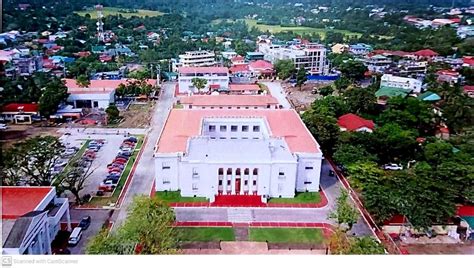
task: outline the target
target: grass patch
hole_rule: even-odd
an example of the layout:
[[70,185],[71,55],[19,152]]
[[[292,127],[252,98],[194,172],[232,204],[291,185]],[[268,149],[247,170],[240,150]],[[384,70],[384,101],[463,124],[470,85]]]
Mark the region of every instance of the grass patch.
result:
[[[126,18],[129,18],[133,16],[143,17],[147,16],[151,17],[158,16],[165,14],[159,11],[158,11],[139,9],[134,10],[137,11],[135,12],[131,12],[134,11],[130,9],[120,8],[108,7],[104,7],[102,11],[104,17],[109,16],[121,15]],[[97,19],[97,11],[95,10],[89,10],[85,11],[81,11],[75,12],[77,14],[81,16],[85,16],[87,14],[91,15],[91,19]]]
[[290,204],[308,204],[319,203],[321,200],[320,192],[301,192],[296,194],[294,198],[273,198],[269,199],[269,203]]
[[249,240],[252,241],[263,242],[267,241],[271,243],[302,243],[321,244],[324,240],[322,231],[320,229],[312,228],[249,228]]
[[204,242],[225,241],[235,241],[235,236],[233,228],[217,227],[178,227],[177,229],[179,233],[180,240],[186,242]]
[[363,34],[344,30],[318,28],[299,26],[284,27],[277,25],[257,24],[257,20],[251,19],[244,19],[249,28],[255,27],[261,31],[268,31],[271,33],[287,32],[291,31],[297,34],[311,34],[315,33],[320,35],[323,38],[325,38],[326,33],[330,31],[335,32],[341,33],[347,36],[355,35],[355,36],[359,37]]
[[180,191],[159,191],[155,193],[155,197],[156,197],[161,200],[167,204],[171,203],[186,202],[207,202],[208,200],[207,198],[203,197],[182,197],[180,193]]
[[113,193],[111,197],[96,197],[98,196],[93,197],[89,203],[91,205],[101,206],[105,206],[111,203],[116,203],[119,196],[124,186],[134,164],[143,143],[144,135],[136,135],[137,139],[138,139],[136,147],[134,152],[127,163],[123,171],[117,184],[116,188]]

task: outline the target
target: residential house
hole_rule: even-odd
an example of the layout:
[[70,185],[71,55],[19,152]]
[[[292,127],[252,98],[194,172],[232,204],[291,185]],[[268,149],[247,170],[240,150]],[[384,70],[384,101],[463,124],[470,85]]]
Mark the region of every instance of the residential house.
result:
[[349,51],[349,45],[337,43],[338,44],[333,45],[331,48],[332,53],[339,54]]
[[339,126],[341,131],[360,132],[373,132],[375,126],[373,121],[365,119],[355,114],[349,113],[350,114],[346,114],[339,117],[337,123]]
[[381,87],[393,87],[407,89],[416,93],[421,93],[422,81],[412,78],[402,77],[389,74],[383,74],[381,78]]
[[370,45],[362,43],[358,43],[349,46],[349,51],[351,54],[358,55],[365,55],[372,51],[374,49]]
[[440,83],[446,83],[444,82],[451,84],[460,83],[462,79],[462,77],[460,73],[456,71],[452,70],[440,70],[436,73],[437,77],[437,81]]

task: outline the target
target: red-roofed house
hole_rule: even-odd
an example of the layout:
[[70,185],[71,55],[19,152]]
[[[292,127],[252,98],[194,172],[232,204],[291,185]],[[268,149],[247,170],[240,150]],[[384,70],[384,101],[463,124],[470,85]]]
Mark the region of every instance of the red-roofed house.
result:
[[255,109],[278,109],[279,105],[278,101],[273,97],[269,95],[224,95],[200,95],[184,96],[180,98],[180,102],[184,107],[186,109]]
[[461,76],[459,72],[452,70],[441,70],[436,73],[438,77],[437,76],[437,81],[441,83],[446,82],[450,84],[452,84],[460,82]]
[[52,254],[51,248],[51,244],[61,227],[61,222],[65,222],[68,230],[70,230],[71,226],[69,210],[69,203],[67,198],[60,198],[56,197],[56,191],[54,187],[34,187],[26,186],[12,187],[4,186],[0,188],[2,203],[2,254],[15,255],[38,254]]
[[357,115],[350,113],[342,116],[338,118],[338,122],[337,122],[341,130],[342,131],[346,131],[367,132],[371,132],[374,130],[375,126],[373,121],[371,120],[367,120]]
[[250,74],[249,65],[247,64],[238,64],[240,65],[235,65],[229,68],[229,72],[233,75],[237,75],[237,74],[241,75],[245,75]]
[[249,69],[254,75],[259,76],[264,76],[268,77],[273,75],[274,73],[273,63],[263,60],[256,60],[258,61],[254,61],[249,64]]
[[257,95],[261,89],[260,88],[258,84],[230,84],[229,87],[229,94],[238,95]]
[[[90,80],[90,85],[84,88],[77,84],[75,79],[64,79],[69,94],[67,101],[70,104],[74,106],[74,108],[107,108],[110,104],[115,102],[115,91],[119,86],[121,84],[127,84],[129,80],[124,79],[120,80]],[[149,85],[155,86],[157,81],[153,79],[148,79],[147,81]]]
[[234,57],[231,60],[232,64],[235,65],[239,65],[246,64],[245,62],[245,58],[242,56],[238,55]]
[[438,53],[430,49],[425,49],[421,50],[414,52],[414,54],[417,58],[418,59],[424,59],[431,60],[435,57],[438,56]]
[[30,104],[14,103],[10,103],[0,108],[0,116],[3,120],[15,122],[17,124],[32,124],[32,116],[39,116],[39,108],[38,104]]
[[463,65],[464,67],[468,67],[473,68],[474,66],[474,57],[472,56],[466,56],[464,57],[463,58]]
[[474,85],[467,85],[463,86],[463,90],[465,94],[466,93],[469,97],[474,98]]
[[155,161],[155,190],[160,191],[171,191],[180,190],[182,196],[197,196],[209,198],[212,202],[220,196],[246,199],[246,196],[256,196],[263,202],[272,197],[294,197],[296,191],[318,192],[322,155],[318,144],[294,110],[276,109],[174,109],[170,113],[157,144],[154,155]]

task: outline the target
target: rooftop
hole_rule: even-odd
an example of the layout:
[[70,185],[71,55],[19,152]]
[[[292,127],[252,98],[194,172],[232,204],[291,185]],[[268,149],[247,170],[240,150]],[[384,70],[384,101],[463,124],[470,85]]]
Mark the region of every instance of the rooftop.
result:
[[31,112],[35,113],[38,112],[39,108],[38,109],[38,104],[29,104],[15,103],[11,103],[2,107],[1,112],[21,112],[19,111],[26,112]]
[[[132,79],[110,80],[90,80],[90,85],[86,87],[82,87],[78,85],[75,79],[64,79],[67,88],[69,93],[78,94],[109,93],[113,91],[118,88],[120,84],[126,84],[134,80]],[[153,86],[156,85],[156,80],[152,79],[147,79],[148,84]]]
[[249,90],[256,91],[260,90],[260,89],[259,85],[255,84],[229,84],[229,90],[232,91],[236,91]]
[[1,186],[0,190],[2,197],[2,219],[15,219],[31,211],[35,210],[48,195],[55,191],[54,187],[44,186],[46,187],[14,186],[11,187],[7,186]]
[[185,152],[187,142],[189,138],[199,136],[202,125],[203,118],[266,118],[269,128],[271,132],[271,136],[284,138],[291,152],[310,153],[320,153],[319,146],[316,141],[301,120],[298,114],[293,110],[280,109],[274,110],[267,109],[255,110],[196,110],[174,109],[170,112],[161,136],[157,143],[156,149],[156,153],[170,153]]
[[178,71],[179,73],[184,74],[203,73],[228,73],[228,71],[229,71],[227,67],[180,67]]
[[187,96],[179,98],[182,104],[189,104],[199,106],[262,106],[278,104],[278,101],[274,97],[267,95],[209,95],[195,95],[191,96]]
[[384,96],[389,97],[401,96],[404,97],[408,95],[411,91],[410,89],[399,88],[395,87],[381,86],[380,89],[375,92],[376,97],[380,97]]
[[342,115],[342,116],[338,118],[338,122],[337,122],[339,126],[344,128],[350,131],[354,131],[361,128],[365,127],[370,129],[373,130],[374,128],[374,123],[372,120],[368,120],[361,117],[355,114],[350,113],[348,114]]

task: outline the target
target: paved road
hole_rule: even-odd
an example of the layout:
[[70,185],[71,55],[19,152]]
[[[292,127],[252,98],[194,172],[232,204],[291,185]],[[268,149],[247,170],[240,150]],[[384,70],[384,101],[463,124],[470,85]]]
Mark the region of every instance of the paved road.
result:
[[280,82],[261,82],[268,87],[270,92],[272,96],[276,98],[281,105],[286,109],[290,109],[291,107],[290,103],[289,102],[286,97],[286,94],[283,89]]
[[70,209],[71,218],[71,222],[79,222],[85,216],[91,216],[91,224],[88,229],[83,231],[83,234],[81,239],[77,245],[73,247],[69,247],[71,254],[85,254],[85,248],[89,240],[99,232],[107,219],[110,212],[109,210],[82,210]]
[[153,184],[155,168],[153,156],[155,144],[157,141],[174,101],[174,97],[175,83],[165,83],[163,86],[163,92],[156,104],[150,128],[148,132],[148,140],[137,166],[131,183],[121,205],[120,209],[115,211],[112,219],[115,221],[114,228],[121,225],[127,216],[129,207],[132,202],[134,197],[138,195],[149,195]]
[[[308,222],[329,223],[333,224],[335,223],[327,218],[331,210],[335,209],[335,201],[340,193],[341,185],[336,177],[330,177],[328,174],[331,167],[325,160],[323,163],[321,178],[321,185],[328,199],[328,206],[321,208],[213,208],[186,208],[182,207],[174,209],[176,214],[177,221],[193,221],[202,222],[206,221],[243,222]],[[372,235],[371,231],[360,216],[359,222],[353,226],[352,232],[358,235]]]

